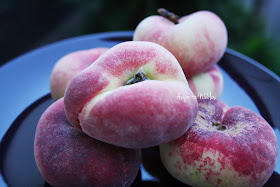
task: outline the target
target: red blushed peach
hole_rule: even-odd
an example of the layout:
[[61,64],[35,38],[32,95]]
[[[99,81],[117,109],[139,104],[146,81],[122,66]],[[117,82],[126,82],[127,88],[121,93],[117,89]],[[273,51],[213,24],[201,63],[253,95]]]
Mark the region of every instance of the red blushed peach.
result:
[[55,65],[52,71],[50,80],[50,84],[51,94],[53,99],[56,100],[63,97],[66,89],[73,77],[81,71],[88,67],[88,66],[94,62],[97,58],[108,50],[108,48],[94,48],[92,49],[77,51],[70,53],[61,58]]
[[176,140],[160,146],[160,151],[162,163],[173,177],[186,184],[193,186],[263,186],[267,181],[273,172],[276,162],[278,154],[278,144],[276,136],[272,128],[262,117],[250,110],[243,107],[238,106],[227,108],[225,104],[218,100],[199,100],[199,112],[193,126],[182,136]]
[[134,33],[133,40],[136,41],[149,41],[157,43],[169,50],[177,59],[181,65],[184,72],[187,77],[193,76],[199,73],[209,70],[213,65],[217,63],[224,53],[227,45],[227,30],[222,20],[215,14],[209,11],[199,11],[192,14],[179,18],[177,24],[164,17],[155,15],[148,17],[139,23]]
[[128,148],[141,148],[154,146],[171,141],[181,136],[193,123],[198,111],[196,99],[181,100],[177,98],[178,93],[193,98],[194,96],[189,87],[181,67],[175,57],[168,51],[160,45],[150,42],[140,42],[132,41],[122,43],[115,46],[109,50],[85,70],[78,74],[71,82],[66,91],[65,98],[65,110],[68,119],[73,126],[81,130],[90,136],[99,140],[115,145]]
[[219,98],[221,95],[223,91],[223,76],[221,72],[218,67],[216,65],[212,67],[212,68],[205,72],[198,74],[194,76],[190,77],[187,78],[189,85],[194,94],[199,98],[204,98],[208,97],[208,98],[212,97]]
[[35,141],[34,145],[35,159],[39,170],[47,182],[53,186],[130,186],[134,180],[139,170],[141,159],[141,154],[140,150],[126,149],[107,144],[94,139],[79,131],[70,125],[65,115],[63,97],[48,108],[41,117],[36,130]]

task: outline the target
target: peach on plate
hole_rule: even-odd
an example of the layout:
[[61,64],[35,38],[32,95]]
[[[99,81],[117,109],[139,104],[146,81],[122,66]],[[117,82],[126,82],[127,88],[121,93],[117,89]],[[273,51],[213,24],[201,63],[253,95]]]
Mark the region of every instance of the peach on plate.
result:
[[64,100],[66,115],[72,125],[92,137],[104,142],[123,147],[130,148],[141,148],[154,146],[171,141],[181,136],[193,123],[198,111],[196,98],[185,101],[176,98],[178,93],[190,97],[194,96],[188,85],[186,78],[176,58],[167,50],[161,46],[151,42],[131,41],[119,44],[110,49],[86,69],[73,78],[66,91]]
[[246,108],[238,106],[228,108],[226,104],[218,100],[199,100],[199,113],[192,127],[181,137],[167,144],[160,145],[160,152],[162,163],[171,175],[178,180],[186,184],[193,186],[263,186],[271,176],[276,165],[278,154],[278,142],[274,131],[271,127],[261,116]]
[[180,18],[175,16],[168,16],[169,12],[165,13],[167,11],[162,9],[159,11],[163,16],[156,15],[150,16],[141,21],[136,28],[133,38],[134,41],[149,41],[157,43],[169,50],[177,59],[181,65],[184,72],[187,77],[193,76],[197,74],[208,70],[221,59],[224,53],[227,45],[227,30],[222,20],[215,14],[209,11],[198,11],[189,15],[184,16]]
[[36,163],[40,172],[48,183],[53,186],[130,186],[136,177],[141,164],[141,150],[127,149],[104,143],[94,139],[79,131],[70,125],[65,115],[63,98],[54,103],[45,111],[41,117],[36,130],[34,149]]

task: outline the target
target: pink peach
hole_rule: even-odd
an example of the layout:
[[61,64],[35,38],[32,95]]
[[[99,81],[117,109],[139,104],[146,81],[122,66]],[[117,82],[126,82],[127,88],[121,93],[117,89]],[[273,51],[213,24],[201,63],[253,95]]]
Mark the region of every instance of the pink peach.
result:
[[58,99],[63,97],[66,89],[73,77],[81,71],[88,67],[88,66],[94,62],[97,58],[108,50],[108,48],[92,48],[94,49],[83,50],[72,52],[64,56],[60,59],[57,62],[53,68],[51,75],[50,82],[51,95],[54,100],[58,100]]
[[92,137],[111,144],[128,148],[141,148],[154,146],[174,140],[183,134],[192,124],[197,114],[197,103],[196,99],[191,99],[184,101],[177,98],[178,93],[190,97],[194,96],[189,87],[181,67],[175,57],[168,51],[160,45],[150,42],[141,42],[132,41],[119,44],[109,50],[85,70],[78,74],[71,82],[66,91],[65,98],[65,109],[67,117],[72,125]]
[[177,59],[181,65],[184,72],[187,77],[193,76],[197,74],[208,70],[221,59],[224,53],[227,45],[227,30],[222,20],[215,14],[209,11],[200,11],[181,17],[176,24],[164,17],[155,15],[146,18],[137,25],[133,38],[134,41],[149,41],[157,43],[169,50]]
[[270,125],[260,116],[254,112],[246,108],[238,106],[229,108],[222,101],[216,100],[199,100],[199,113],[192,127],[182,136],[176,140],[160,146],[160,151],[162,163],[172,176],[183,183],[193,186],[250,186],[255,187],[264,185],[270,177],[274,169],[278,155],[278,144],[276,136]]
[[141,154],[140,150],[127,149],[118,147],[101,142],[90,137],[83,133],[78,131],[70,125],[65,115],[63,98],[57,101],[46,110],[41,117],[36,130],[35,141],[34,145],[35,159],[39,170],[48,183],[53,186],[130,186],[134,180],[140,167],[141,158]]

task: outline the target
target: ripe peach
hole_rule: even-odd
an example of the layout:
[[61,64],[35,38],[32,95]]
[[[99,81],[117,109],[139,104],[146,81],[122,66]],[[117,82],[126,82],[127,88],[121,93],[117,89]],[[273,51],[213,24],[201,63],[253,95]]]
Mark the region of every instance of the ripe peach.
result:
[[187,78],[189,85],[189,86],[195,95],[199,98],[203,97],[204,98],[208,96],[208,97],[212,97],[219,98],[221,95],[223,91],[223,76],[221,72],[218,67],[216,65],[212,67],[212,68],[205,72],[197,74],[197,75],[190,77]]
[[208,70],[221,59],[224,53],[227,45],[227,30],[222,20],[215,14],[209,11],[199,11],[180,18],[175,23],[164,17],[155,15],[147,17],[139,23],[135,30],[133,38],[134,41],[149,41],[157,43],[169,50],[177,59],[181,65],[184,72],[187,77],[193,76],[197,74]]
[[134,181],[140,167],[141,158],[141,154],[140,150],[126,149],[107,144],[94,139],[79,131],[70,125],[65,115],[63,98],[57,101],[46,110],[41,117],[36,130],[35,141],[34,145],[35,159],[39,170],[47,182],[53,186],[129,186]]
[[74,127],[81,130],[90,136],[97,139],[111,144],[128,148],[141,148],[154,146],[171,141],[181,136],[192,124],[197,114],[198,109],[196,99],[191,99],[184,101],[176,98],[178,93],[186,96],[195,97],[189,87],[185,76],[180,65],[176,59],[168,50],[157,44],[150,42],[142,42],[132,41],[119,44],[110,49],[98,59],[93,64],[73,78],[66,91],[65,96],[65,109],[67,118]]
[[58,61],[55,65],[52,71],[50,80],[50,84],[51,94],[53,99],[56,100],[64,96],[65,91],[71,80],[75,75],[86,68],[91,64],[101,55],[109,49],[107,48],[92,48],[94,49],[83,50],[72,52],[64,56],[60,59]]
[[162,163],[173,177],[186,184],[194,186],[263,186],[272,174],[275,167],[278,154],[278,144],[276,136],[270,125],[260,116],[254,112],[246,108],[238,106],[229,108],[222,101],[216,100],[199,100],[199,112],[193,126],[182,136],[176,140],[166,144],[160,145],[160,151]]

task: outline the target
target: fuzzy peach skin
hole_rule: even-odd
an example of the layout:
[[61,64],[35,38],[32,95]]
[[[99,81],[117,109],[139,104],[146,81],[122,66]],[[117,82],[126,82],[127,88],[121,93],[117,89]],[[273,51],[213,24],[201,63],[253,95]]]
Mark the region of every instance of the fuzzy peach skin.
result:
[[187,78],[189,85],[189,86],[195,95],[199,98],[203,97],[204,98],[208,96],[209,97],[218,98],[222,95],[224,84],[223,76],[217,65],[215,65],[208,70],[208,71],[201,73],[200,73],[194,76],[190,77]]
[[64,110],[64,103],[63,98],[57,101],[46,110],[41,117],[36,130],[35,141],[34,145],[35,159],[39,170],[47,182],[53,186],[130,186],[134,180],[139,170],[141,159],[141,154],[140,150],[128,149],[122,148],[101,142],[90,137],[71,126],[66,118]]
[[51,95],[54,100],[58,100],[58,99],[63,97],[66,89],[73,77],[81,71],[88,67],[91,64],[101,55],[109,49],[110,48],[95,48],[91,49],[83,50],[72,52],[64,56],[60,59],[57,62],[53,68],[50,79],[50,85]]
[[217,100],[199,100],[199,112],[193,126],[182,136],[178,139],[169,143],[160,146],[160,151],[162,163],[173,177],[186,184],[193,186],[250,186],[255,187],[264,185],[270,177],[275,167],[278,154],[278,144],[276,136],[272,128],[261,116],[246,108],[238,106],[227,108],[224,102]]
[[[141,148],[154,146],[171,141],[181,136],[193,123],[198,111],[198,107],[196,99],[181,100],[176,98],[179,92],[182,95],[191,97],[194,96],[189,87],[183,72],[176,58],[168,51],[160,45],[150,42],[143,42],[132,41],[119,44],[110,49],[97,60],[91,66],[80,73],[72,80],[65,94],[65,110],[68,119],[73,126],[81,130],[90,136],[97,139],[111,144],[128,148]],[[149,79],[144,81],[124,86],[124,84],[134,76],[141,67]]]
[[177,59],[180,63],[186,76],[189,77],[208,70],[209,69],[220,60],[224,53],[227,45],[227,30],[222,20],[215,14],[209,11],[199,11],[189,15],[181,17],[178,24],[175,24],[169,20],[161,16],[155,15],[147,17],[139,23],[135,30],[133,38],[134,41],[149,41],[157,43],[163,46],[171,52]]

